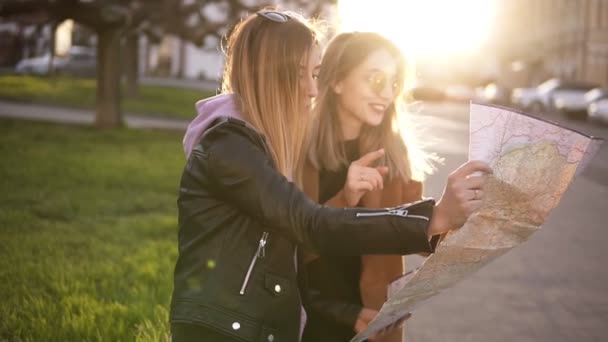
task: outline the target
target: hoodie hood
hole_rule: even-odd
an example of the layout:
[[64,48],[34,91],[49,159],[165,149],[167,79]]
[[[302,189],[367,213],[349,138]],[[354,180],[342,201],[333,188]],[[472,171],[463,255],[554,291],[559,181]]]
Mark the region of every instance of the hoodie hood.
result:
[[223,117],[231,117],[244,120],[242,115],[239,110],[233,94],[221,94],[207,99],[197,101],[195,105],[198,114],[195,118],[189,125],[183,139],[184,152],[188,158],[193,148],[197,144],[204,133],[216,119]]

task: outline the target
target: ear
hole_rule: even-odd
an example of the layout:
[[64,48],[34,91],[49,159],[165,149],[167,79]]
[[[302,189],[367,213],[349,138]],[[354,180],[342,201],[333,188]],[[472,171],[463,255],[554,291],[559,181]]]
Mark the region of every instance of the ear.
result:
[[333,91],[337,94],[341,94],[343,86],[343,85],[342,81],[338,82],[335,82],[332,86]]

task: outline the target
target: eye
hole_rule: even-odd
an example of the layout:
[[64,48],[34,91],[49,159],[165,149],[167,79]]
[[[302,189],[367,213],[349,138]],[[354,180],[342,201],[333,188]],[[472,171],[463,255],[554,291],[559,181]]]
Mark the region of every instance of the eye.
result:
[[401,89],[400,83],[396,81],[394,82],[393,82],[391,86],[392,86],[393,92],[398,93]]
[[373,74],[368,78],[368,82],[370,87],[374,92],[379,93],[383,90],[386,84],[386,78],[381,74]]
[[319,76],[318,74],[313,74],[312,77],[314,80],[318,80]]

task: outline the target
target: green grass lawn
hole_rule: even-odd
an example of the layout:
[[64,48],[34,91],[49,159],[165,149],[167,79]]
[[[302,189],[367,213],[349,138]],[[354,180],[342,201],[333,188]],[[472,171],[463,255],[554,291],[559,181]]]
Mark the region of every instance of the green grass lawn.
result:
[[0,272],[0,341],[165,341],[168,336],[168,309],[172,286],[172,273],[176,256],[176,200],[179,178],[184,162],[180,134],[152,131],[139,131],[124,129],[101,131],[87,128],[0,119]]
[[[96,80],[92,79],[61,77],[41,77],[6,75],[0,77],[0,98],[32,103],[50,104],[78,108],[92,109],[95,105]],[[157,116],[184,119],[192,119],[195,114],[194,103],[198,100],[214,95],[214,92],[207,92],[178,88],[144,85],[140,85],[139,94],[136,98],[123,97],[122,106],[124,112],[145,114]]]

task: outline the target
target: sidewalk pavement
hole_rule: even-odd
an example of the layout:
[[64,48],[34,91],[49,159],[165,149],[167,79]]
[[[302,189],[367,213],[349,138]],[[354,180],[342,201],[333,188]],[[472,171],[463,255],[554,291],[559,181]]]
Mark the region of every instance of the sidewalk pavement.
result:
[[[87,109],[77,109],[47,105],[22,103],[7,101],[0,101],[0,118],[11,118],[72,124],[85,125],[93,125],[94,121],[94,111]],[[160,118],[142,115],[125,113],[124,116],[125,125],[130,128],[161,129],[180,131],[185,131],[190,121],[185,120]]]

